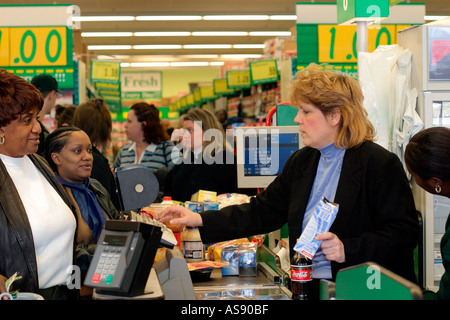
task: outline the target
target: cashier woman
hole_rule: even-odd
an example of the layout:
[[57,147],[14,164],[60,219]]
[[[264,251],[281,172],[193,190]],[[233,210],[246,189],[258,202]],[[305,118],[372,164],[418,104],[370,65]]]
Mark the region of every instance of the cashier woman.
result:
[[200,226],[203,243],[209,243],[275,231],[288,222],[290,252],[311,217],[315,208],[322,197],[339,204],[339,212],[329,232],[319,235],[316,239],[323,241],[313,260],[313,279],[334,279],[339,269],[368,261],[372,261],[415,283],[413,251],[418,242],[419,228],[413,197],[405,172],[398,157],[374,142],[375,133],[363,105],[363,94],[357,82],[349,76],[322,69],[314,63],[297,73],[291,89],[291,102],[299,108],[295,118],[305,146],[290,157],[285,165],[281,174],[262,192],[252,199],[250,203],[226,207],[218,211],[209,211],[194,213],[181,206],[171,207],[161,213],[159,220],[183,225]]

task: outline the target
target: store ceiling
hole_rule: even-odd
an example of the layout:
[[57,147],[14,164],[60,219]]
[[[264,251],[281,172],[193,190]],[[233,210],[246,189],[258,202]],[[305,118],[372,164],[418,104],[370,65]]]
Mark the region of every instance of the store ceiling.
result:
[[[231,15],[256,14],[269,15],[295,15],[295,6],[298,1],[292,0],[144,0],[73,0],[69,1],[41,0],[20,0],[8,1],[0,0],[0,4],[67,4],[77,5],[80,9],[81,16],[94,16],[127,15],[133,16],[190,15],[215,15],[222,14]],[[132,21],[110,22],[81,22],[81,32],[130,32],[185,31],[189,32],[208,31],[288,31],[295,26],[295,21],[290,20],[284,21],[273,20],[263,21],[201,21]],[[202,61],[226,61],[223,55],[238,54],[262,54],[264,49],[241,49],[237,48],[223,49],[175,49],[89,50],[88,54],[96,57],[100,55],[118,59],[124,62]],[[83,37],[81,42],[87,46],[94,45],[157,45],[230,44],[234,45],[245,44],[263,44],[265,40],[273,38],[273,36],[191,36],[170,36],[93,37]],[[425,3],[427,15],[450,16],[449,0],[405,0],[411,3]],[[328,0],[316,0],[312,2],[335,2]]]

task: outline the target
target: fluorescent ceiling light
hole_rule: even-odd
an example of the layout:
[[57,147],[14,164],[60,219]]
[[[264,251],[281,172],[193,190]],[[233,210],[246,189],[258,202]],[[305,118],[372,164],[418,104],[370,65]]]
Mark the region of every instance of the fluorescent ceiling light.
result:
[[297,18],[297,16],[295,15],[272,15],[268,18],[271,20],[296,20]]
[[170,66],[169,62],[137,62],[133,63],[130,63],[129,67],[166,67]]
[[82,32],[81,35],[83,37],[129,37],[133,35],[133,33],[131,32]]
[[192,34],[189,32],[135,32],[134,35],[137,36],[189,36]]
[[186,66],[208,66],[209,63],[207,62],[171,62],[170,65],[175,67]]
[[291,32],[289,31],[252,31],[248,33],[251,36],[291,36]]
[[135,45],[134,44],[133,49],[180,49],[183,47],[180,45]]
[[216,54],[196,54],[194,55],[178,55],[179,58],[188,59],[216,59],[220,56]]
[[230,44],[211,44],[213,45],[207,44],[200,44],[198,45],[184,45],[184,48],[187,49],[228,49],[232,48],[232,45]]
[[426,16],[423,18],[427,21],[434,21],[444,19],[449,17],[447,16]]
[[248,32],[236,31],[229,31],[219,32],[210,31],[206,32],[192,32],[192,36],[248,36]]
[[221,58],[232,59],[237,59],[254,58],[260,58],[263,56],[260,54],[225,54],[220,56]]
[[210,65],[213,66],[223,66],[224,64],[224,62],[218,61],[216,62],[210,62]]
[[202,17],[205,20],[268,20],[270,16],[266,15],[207,15]]
[[187,16],[138,16],[137,15],[136,20],[141,21],[164,21],[183,20],[201,20],[202,18],[202,16],[189,16],[185,15]]
[[82,16],[84,17],[78,16],[73,16],[71,21],[131,21],[135,20],[135,16]]
[[232,46],[234,47],[232,48],[239,49],[264,49],[265,45],[263,44],[236,44]]
[[129,50],[133,47],[130,45],[90,45],[89,47],[88,45],[88,50]]

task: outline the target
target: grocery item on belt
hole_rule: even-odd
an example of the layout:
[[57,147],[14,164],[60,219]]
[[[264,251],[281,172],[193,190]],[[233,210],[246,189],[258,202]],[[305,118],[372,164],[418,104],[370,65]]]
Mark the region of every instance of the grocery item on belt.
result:
[[315,240],[315,237],[320,234],[327,232],[330,228],[336,217],[338,211],[339,205],[335,203],[330,202],[324,197],[322,197],[312,216],[308,222],[300,237],[294,247],[295,251],[299,252],[309,258],[312,259],[320,245],[321,241]]

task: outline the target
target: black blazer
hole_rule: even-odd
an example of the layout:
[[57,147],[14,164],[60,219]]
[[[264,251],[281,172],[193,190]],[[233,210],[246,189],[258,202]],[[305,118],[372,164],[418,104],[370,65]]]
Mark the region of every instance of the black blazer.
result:
[[[334,202],[339,203],[339,211],[330,231],[336,234],[344,244],[346,262],[341,264],[332,261],[333,280],[339,269],[364,262],[373,261],[415,283],[413,255],[419,236],[419,226],[412,193],[402,165],[397,156],[373,142],[365,142],[358,147],[346,150]],[[320,156],[320,151],[306,147],[293,154],[288,160],[282,172],[265,191],[258,194],[249,204],[227,207],[218,212],[210,211],[202,213],[203,225],[201,232],[204,242],[208,243],[265,233],[279,229],[287,222],[289,231],[290,252],[293,253],[293,246],[301,234],[302,222],[312,186],[314,181]]]

